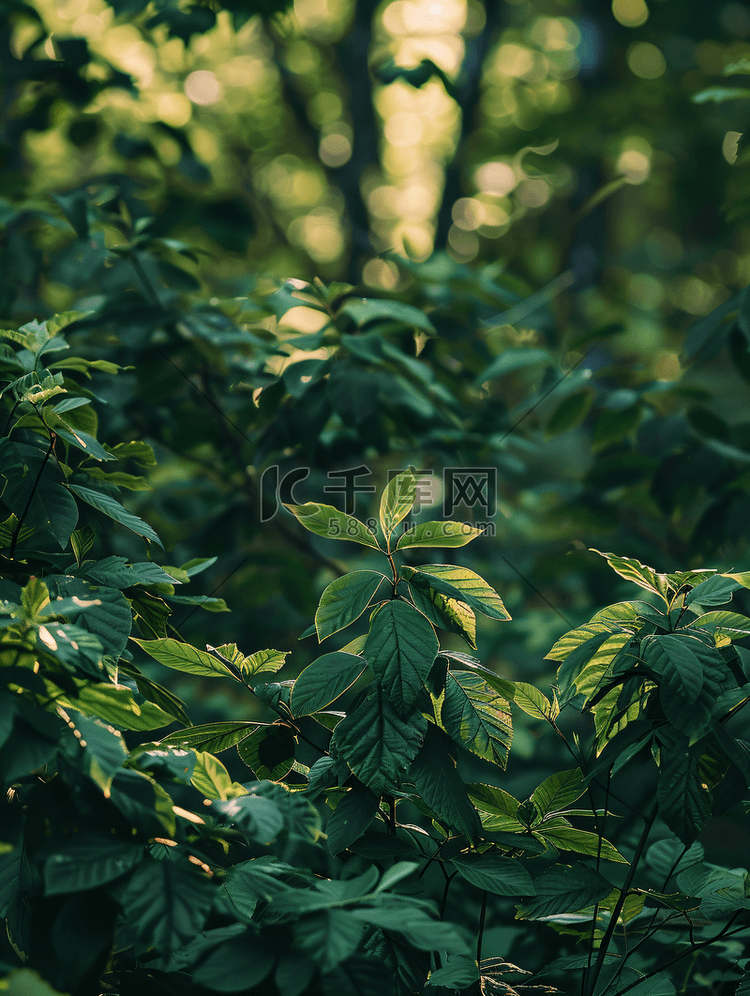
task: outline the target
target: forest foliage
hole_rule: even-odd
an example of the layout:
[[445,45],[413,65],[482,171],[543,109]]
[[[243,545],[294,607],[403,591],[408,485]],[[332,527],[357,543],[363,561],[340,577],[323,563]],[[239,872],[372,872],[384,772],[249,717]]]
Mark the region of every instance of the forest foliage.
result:
[[746,702],[750,695],[750,420],[750,199],[742,135],[750,91],[750,18],[744,5],[586,0],[183,2],[172,0],[6,0],[1,13],[0,240],[0,763],[6,795],[0,827],[1,990],[39,995],[234,993],[365,996],[383,993],[743,994],[749,991]]

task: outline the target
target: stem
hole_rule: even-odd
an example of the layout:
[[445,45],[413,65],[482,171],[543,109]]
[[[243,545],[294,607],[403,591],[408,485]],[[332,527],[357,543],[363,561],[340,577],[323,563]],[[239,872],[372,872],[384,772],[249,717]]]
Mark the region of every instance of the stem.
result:
[[454,878],[458,873],[454,872],[450,875],[446,875],[446,879],[440,906],[439,919],[442,921],[444,915],[447,902],[448,894],[451,883]]
[[601,972],[618,920],[623,908],[639,862],[646,845],[649,834],[657,814],[657,807],[653,808],[651,815],[647,818],[632,861],[618,899],[613,910],[603,938],[599,948],[595,965],[587,980],[588,984],[586,991],[587,996],[593,996],[596,982]]
[[56,435],[52,430],[50,433],[50,444],[46,452],[35,479],[23,512],[19,519],[13,534],[10,548],[9,559],[14,559],[15,550],[22,526],[29,509],[45,467],[54,447]]
[[487,900],[488,895],[487,890],[483,890],[482,895],[482,899],[480,911],[479,925],[477,939],[476,959],[478,967],[481,965],[482,947],[486,916]]
[[388,805],[388,815],[387,828],[390,835],[396,835],[397,825],[395,815],[395,799],[393,795],[386,795],[384,798]]
[[149,302],[149,303],[163,311],[162,306],[155,289],[145,272],[135,252],[130,252],[128,257]]
[[[547,720],[561,740],[573,759],[584,775],[586,774],[586,765],[581,755],[576,753],[570,745],[567,739],[554,720]],[[641,817],[640,811],[611,791],[609,787],[604,785],[597,779],[592,779],[591,783],[603,790],[617,802],[629,810],[635,815]]]
[[326,756],[329,752],[321,747],[310,739],[301,731],[291,715],[280,708],[272,704],[261,699],[250,685],[243,681],[244,686],[264,705],[271,709],[277,716],[283,720],[286,725],[293,729],[297,736],[321,754],[321,756]]
[[[607,783],[603,821],[600,829],[598,816],[592,798],[592,807],[594,811],[594,823],[598,838],[597,846],[596,867],[597,873],[600,869],[601,857],[601,848],[609,802],[609,794],[612,772],[611,767],[607,774]],[[581,995],[585,996],[586,986],[591,971],[597,919],[599,911],[599,901],[595,905],[592,921],[587,965],[582,974]]]
[[723,937],[734,935],[748,930],[748,924],[742,924],[735,931],[729,929],[742,911],[738,909],[724,927],[713,937],[693,945],[668,961],[664,962],[657,968],[628,985],[617,994],[621,996],[642,983],[658,974],[665,969],[676,963],[688,955],[711,945]]
[[4,426],[2,435],[5,436],[9,435],[8,429],[9,429],[10,422],[15,411],[21,402],[17,399],[12,406],[9,412]]
[[399,581],[397,568],[391,551],[391,538],[390,535],[386,537],[386,550],[384,551],[388,559],[391,569],[393,577],[392,583],[393,585],[393,592],[391,596],[392,601],[397,597],[397,593],[398,581]]
[[[420,871],[417,877],[421,878],[425,873],[433,861],[439,859],[439,855],[443,848],[448,842],[448,837],[437,846],[437,847],[433,854],[429,856],[425,864]],[[447,874],[443,863],[441,861],[440,867],[445,877],[447,878]]]

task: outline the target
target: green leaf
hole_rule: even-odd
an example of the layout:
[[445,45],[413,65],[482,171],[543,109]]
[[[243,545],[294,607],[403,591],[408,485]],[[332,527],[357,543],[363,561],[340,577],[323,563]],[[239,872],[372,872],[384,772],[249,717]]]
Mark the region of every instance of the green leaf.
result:
[[644,565],[635,559],[622,557],[609,553],[603,553],[593,548],[589,548],[594,552],[605,558],[612,569],[622,577],[640,586],[657,594],[666,602],[668,601],[664,594],[665,582],[664,576],[660,575],[651,568]]
[[12,512],[28,526],[50,530],[62,549],[66,547],[78,520],[78,508],[74,499],[63,484],[63,478],[60,472],[37,447],[28,444],[14,443],[6,437],[0,440],[0,490],[4,477],[8,484],[2,492],[2,500]]
[[346,909],[326,909],[311,913],[301,918],[295,926],[295,939],[302,949],[306,951],[323,972],[330,972],[354,953],[360,945],[365,926]]
[[395,476],[388,484],[382,494],[379,511],[379,518],[382,530],[388,541],[395,528],[409,513],[415,501],[418,481],[415,469],[410,466],[408,470]]
[[428,724],[424,743],[410,768],[409,779],[416,787],[419,795],[424,802],[437,816],[448,831],[463,834],[471,839],[481,835],[481,822],[478,814],[469,800],[467,787],[456,769],[456,763],[450,752],[451,744],[446,735],[432,724]]
[[[277,802],[259,793],[268,783],[257,783],[252,787],[255,791],[246,792],[227,801],[212,803],[211,811],[222,815],[226,821],[238,826],[258,843],[268,844],[275,840],[285,828],[285,816]],[[258,898],[270,898],[284,887],[274,875],[282,875],[291,868],[278,862],[271,866],[265,864],[264,858],[235,865],[231,872],[232,892],[237,893],[241,891],[255,893]],[[300,838],[301,823],[292,828]],[[294,812],[295,820],[300,812]]]
[[703,354],[703,358],[710,358],[722,345],[733,323],[731,319],[736,317],[736,313],[742,302],[745,292],[743,288],[690,326],[680,358],[683,363],[691,360]]
[[573,827],[563,817],[551,817],[534,826],[532,830],[534,836],[561,851],[571,851],[589,856],[620,863],[627,863],[626,859],[618,852],[611,843],[602,838],[598,834],[587,831],[583,831]]
[[377,375],[369,372],[357,363],[339,359],[334,365],[325,384],[326,394],[333,409],[345,424],[358,426],[369,419],[377,407],[380,381]]
[[136,865],[144,856],[143,845],[131,841],[110,837],[100,837],[83,830],[72,839],[55,844],[53,852],[47,857],[44,866],[45,895],[61,895],[93,889],[117,879]]
[[73,733],[73,737],[67,736],[65,742],[65,753],[75,760],[83,771],[99,788],[105,795],[109,796],[114,776],[122,767],[127,755],[127,750],[123,739],[119,732],[109,727],[99,719],[89,719],[74,712],[67,719],[68,726]]
[[435,334],[435,329],[429,318],[420,310],[401,301],[378,299],[348,299],[339,311],[348,315],[361,327],[377,322],[382,323],[394,324],[398,327],[419,329],[430,334]]
[[505,767],[512,740],[511,716],[507,708],[508,703],[498,695],[480,675],[472,672],[450,670],[446,677],[445,694],[440,715],[441,725],[456,743],[481,757]]
[[[125,459],[131,459],[139,465],[144,467],[155,466],[156,460],[153,448],[148,444],[141,440],[132,440],[134,441],[119,443],[110,448],[112,453],[120,460]],[[97,361],[89,365],[98,368],[96,364],[103,361]],[[119,369],[135,369],[131,367],[126,368],[116,368]],[[114,372],[109,370],[105,372]]]
[[274,905],[279,909],[290,912],[301,913],[339,906],[354,904],[372,897],[374,887],[379,877],[378,869],[371,865],[365,872],[352,878],[333,880],[318,879],[312,889],[289,891],[278,894],[274,899]]
[[334,856],[356,841],[369,827],[377,813],[379,800],[377,796],[364,785],[358,784],[349,790],[337,805],[326,826],[329,849]]
[[693,866],[678,875],[678,884],[683,894],[700,897],[700,913],[709,919],[724,920],[736,911],[750,909],[750,901],[746,888],[747,873],[744,868],[730,869],[706,863],[702,863]]
[[460,955],[468,955],[468,945],[454,925],[434,919],[410,897],[391,897],[372,908],[359,908],[352,910],[352,915],[365,922],[383,929],[400,933],[415,947],[428,951],[439,950]]
[[111,556],[95,562],[88,561],[78,572],[79,575],[96,583],[120,589],[136,585],[145,585],[162,583],[173,584],[182,583],[154,562],[145,562],[133,564],[129,564],[125,557]]
[[646,853],[646,861],[649,866],[666,886],[673,875],[685,870],[695,864],[699,864],[704,859],[704,847],[696,841],[686,851],[681,841],[675,837],[671,837],[658,841],[650,846]]
[[570,395],[561,402],[549,418],[546,425],[546,433],[547,437],[565,433],[578,426],[583,422],[594,401],[595,395],[591,390],[583,390]]
[[137,534],[163,547],[163,545],[154,531],[150,526],[138,517],[126,511],[124,507],[117,501],[109,496],[91,489],[75,485],[67,484],[67,488],[78,497],[97,510],[121,524]]
[[376,571],[364,570],[350,573],[338,578],[329,584],[323,592],[315,616],[315,625],[319,641],[347,627],[363,613],[383,581],[387,581],[385,576]]
[[43,345],[49,341],[51,336],[47,329],[46,323],[40,323],[35,319],[21,326],[18,330],[0,330],[0,336],[15,342],[34,354],[38,354]]
[[[125,649],[132,627],[132,615],[130,606],[126,598],[115,588],[100,586],[94,587],[82,580],[65,577],[55,577],[53,589],[60,598],[77,600],[81,605],[91,600],[97,604],[87,605],[78,617],[78,623],[97,637],[101,644],[105,654],[115,660],[119,659]],[[52,611],[59,611],[66,616],[71,614],[68,608],[58,607],[57,601],[53,599],[49,606]],[[53,579],[49,577],[48,581],[52,590]]]
[[437,986],[452,990],[467,988],[478,981],[479,971],[476,961],[469,957],[454,957],[448,959],[444,966],[431,972],[426,983],[428,987]]
[[473,852],[463,853],[453,858],[451,862],[461,877],[478,888],[502,896],[534,896],[536,891],[528,872],[520,861],[503,856],[498,850],[492,849],[480,853]]
[[699,104],[709,102],[723,103],[729,100],[738,99],[746,99],[750,98],[750,89],[744,88],[731,88],[716,86],[712,86],[704,89],[694,94],[691,99],[695,103]]
[[[275,673],[282,667],[285,662],[289,652],[284,652],[273,649],[265,649],[247,656],[242,662],[237,665],[245,678],[249,678],[261,673],[268,672]],[[216,648],[220,653],[224,648]]]
[[291,703],[292,711],[295,716],[309,715],[331,704],[359,678],[367,665],[364,658],[340,651],[321,656],[304,670],[295,681]]
[[102,462],[116,460],[114,456],[107,452],[103,447],[94,437],[82,430],[71,427],[61,417],[49,418],[44,414],[45,423],[61,438],[76,448],[82,451],[92,458]]
[[406,777],[410,765],[421,745],[427,728],[427,722],[420,712],[416,711],[403,719],[378,686],[373,685],[362,703],[336,726],[331,743],[331,755],[342,758],[359,779],[378,795],[391,791]]
[[174,718],[158,706],[144,698],[141,694],[123,686],[117,686],[103,682],[86,681],[78,683],[77,696],[64,696],[57,699],[61,704],[111,724],[120,729],[145,731],[155,729],[175,722]]
[[703,748],[700,741],[690,746],[688,737],[668,728],[659,730],[660,756],[660,771],[657,791],[660,813],[670,830],[686,844],[692,844],[711,816],[711,794],[700,772],[699,762]]
[[175,860],[145,860],[134,872],[121,896],[123,911],[130,929],[137,939],[136,951],[145,953],[151,948],[166,956],[196,936],[203,926],[214,898],[213,885],[184,858],[184,862]]
[[622,410],[602,410],[596,420],[594,432],[593,447],[595,453],[627,437],[639,426],[641,419],[641,407],[636,403]]
[[750,59],[746,58],[741,58],[725,66],[722,71],[722,75],[727,76],[738,74],[750,74]]
[[689,734],[701,734],[711,720],[708,708],[695,708],[703,687],[703,664],[698,655],[706,649],[699,640],[675,634],[645,636],[640,646],[643,659],[659,682],[661,703],[670,722],[679,729]]
[[433,627],[411,604],[399,600],[391,600],[373,616],[363,654],[381,687],[399,713],[404,717],[408,715],[434,663],[439,647]]
[[236,676],[226,664],[213,655],[171,638],[165,638],[154,640],[140,640],[133,637],[133,642],[137,643],[143,650],[160,663],[176,670],[198,675],[202,677],[217,677]]
[[480,374],[476,377],[475,386],[479,386],[498,377],[503,376],[508,373],[525,367],[550,362],[551,358],[548,351],[539,349],[523,348],[507,348]]
[[415,861],[404,861],[394,864],[384,872],[377,886],[374,891],[378,894],[392,888],[396,884],[409,876],[419,869],[419,863]]
[[527,828],[520,821],[517,814],[520,804],[512,795],[497,787],[479,783],[468,784],[469,797],[478,810],[483,814],[482,822],[484,827],[499,830],[505,830],[516,833],[527,833]]
[[694,619],[684,628],[688,630],[692,629],[705,631],[711,633],[717,646],[723,646],[734,640],[741,640],[750,634],[750,618],[735,612],[723,610],[717,610],[705,613]]
[[242,761],[250,767],[257,779],[277,781],[285,777],[293,767],[296,748],[296,738],[292,728],[277,721],[269,726],[262,726],[237,744],[237,751]]
[[472,649],[476,649],[476,617],[474,613],[465,603],[454,598],[450,598],[432,589],[423,589],[416,587],[412,587],[410,593],[415,606],[434,626],[439,627],[449,632],[457,633],[467,642]]
[[[622,660],[635,662],[635,657],[627,653],[633,638],[627,633],[610,634],[605,630],[585,640],[564,659],[557,676],[558,699],[561,706],[565,705],[580,695],[583,699],[582,706],[588,705],[589,700],[598,690],[616,657],[622,652],[625,656]],[[579,633],[585,636],[586,629],[591,632],[595,627],[589,626],[566,636],[574,641]],[[551,652],[562,653],[562,646],[567,637],[563,637],[555,646]]]
[[276,961],[276,952],[272,946],[254,930],[248,929],[242,934],[224,941],[213,949],[200,963],[193,973],[193,978],[196,983],[204,985],[210,990],[222,993],[229,993],[245,991],[259,985],[270,973]]
[[547,778],[535,789],[530,798],[540,816],[559,813],[563,811],[584,794],[586,787],[585,780],[579,768],[556,773]]
[[247,791],[244,787],[233,781],[222,762],[208,752],[195,751],[195,763],[190,780],[192,785],[208,799],[217,800],[230,800],[239,795],[244,795]]
[[276,673],[284,664],[289,652],[284,652],[273,649],[267,649],[256,652],[246,657],[238,650],[235,643],[214,647],[206,645],[210,655],[217,656],[226,663],[228,669],[236,678],[239,672],[245,680],[265,672]]
[[531,684],[504,679],[497,675],[483,674],[486,683],[506,699],[516,704],[527,714],[538,719],[553,719],[557,716],[553,706],[543,693]]
[[327,538],[355,542],[379,550],[381,550],[376,538],[366,525],[354,517],[341,512],[331,505],[309,502],[300,506],[284,505],[305,528],[316,534]]
[[613,887],[606,879],[593,869],[582,865],[571,866],[557,865],[544,873],[534,881],[536,895],[534,899],[523,904],[517,915],[519,919],[541,919],[561,914],[578,912],[592,907],[603,899],[611,892]]
[[629,996],[675,996],[676,992],[675,986],[665,973],[661,973],[651,978],[645,979],[633,987],[628,989]]
[[418,568],[401,567],[401,575],[411,584],[423,588],[430,588],[440,593],[463,602],[475,611],[500,621],[507,621],[511,618],[497,592],[477,574],[469,569],[450,565],[429,565]]
[[187,747],[213,753],[218,753],[230,748],[254,732],[261,724],[249,721],[235,721],[204,724],[173,733],[159,741],[161,746]]
[[709,578],[692,588],[685,597],[684,604],[689,606],[694,602],[704,605],[720,605],[731,601],[733,592],[744,586],[734,578],[721,575],[716,575]]
[[416,524],[401,534],[396,545],[396,550],[419,547],[426,547],[455,548],[464,546],[482,534],[481,530],[464,523],[450,520]]

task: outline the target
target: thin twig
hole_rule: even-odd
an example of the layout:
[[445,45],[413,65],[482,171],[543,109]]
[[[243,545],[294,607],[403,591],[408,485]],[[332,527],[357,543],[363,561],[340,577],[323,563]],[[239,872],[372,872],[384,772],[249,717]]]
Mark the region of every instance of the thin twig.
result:
[[649,835],[657,814],[657,807],[654,808],[650,816],[646,819],[643,830],[619,896],[616,902],[599,948],[596,962],[588,980],[588,996],[593,996],[597,980],[602,970],[609,946],[636,872],[638,864],[646,845]]
[[56,438],[56,434],[50,430],[50,444],[45,454],[38,471],[22,514],[19,518],[12,537],[9,556],[10,561],[14,559],[15,550],[22,526],[38,487],[41,476],[53,450]]

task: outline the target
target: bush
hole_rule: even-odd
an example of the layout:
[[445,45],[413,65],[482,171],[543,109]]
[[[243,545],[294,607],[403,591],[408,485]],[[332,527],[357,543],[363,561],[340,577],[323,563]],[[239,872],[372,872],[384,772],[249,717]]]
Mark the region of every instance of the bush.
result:
[[[66,348],[67,315],[4,334],[15,347],[4,352],[6,429],[2,440],[5,518],[2,526],[8,576],[2,583],[3,746],[0,755],[6,790],[2,860],[5,988],[37,992],[233,992],[352,993],[547,989],[586,993],[675,993],[685,978],[743,987],[737,944],[747,937],[747,871],[706,861],[697,836],[744,795],[750,767],[735,718],[747,701],[750,659],[740,642],[750,635],[750,618],[718,607],[750,584],[750,574],[703,569],[662,574],[630,558],[602,554],[615,573],[641,587],[642,598],[610,605],[558,640],[547,657],[560,665],[550,697],[532,684],[500,677],[471,654],[440,648],[438,629],[476,648],[477,614],[507,623],[510,617],[498,593],[474,571],[457,565],[400,562],[429,548],[462,548],[482,532],[457,522],[402,524],[413,508],[419,477],[413,467],[393,479],[382,494],[377,526],[317,502],[289,507],[313,535],[363,546],[368,566],[332,580],[319,599],[312,630],[321,642],[353,624],[366,631],[309,664],[296,679],[273,680],[288,654],[271,649],[245,655],[233,643],[201,650],[167,633],[176,589],[207,565],[191,561],[178,568],[115,555],[89,559],[112,520],[159,547],[158,535],[118,500],[134,476],[100,467],[116,459],[152,460],[150,448],[137,440],[112,446],[98,442],[92,395],[72,377],[91,368],[88,360],[51,358]],[[128,648],[196,678],[233,680],[262,707],[262,718],[191,725],[181,701],[137,664]],[[574,765],[546,776],[522,799],[504,788],[515,709],[553,728]],[[513,919],[560,934],[559,954],[524,983],[528,968],[487,937],[514,935]],[[565,706],[590,715],[594,726],[566,733],[558,722]],[[234,748],[247,769],[239,783],[215,755]],[[144,744],[144,734],[177,724],[180,728]],[[205,596],[179,596],[180,603],[205,604]]]

